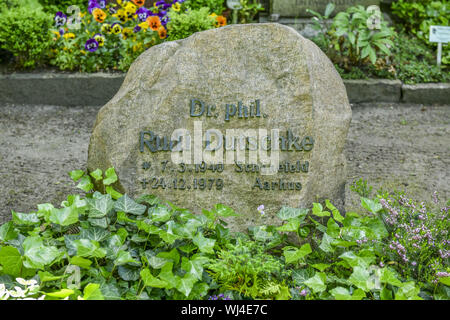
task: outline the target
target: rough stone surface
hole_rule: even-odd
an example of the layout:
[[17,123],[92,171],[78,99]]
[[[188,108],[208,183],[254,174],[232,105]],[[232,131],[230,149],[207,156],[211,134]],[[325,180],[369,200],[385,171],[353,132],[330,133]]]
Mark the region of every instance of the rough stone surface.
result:
[[374,102],[398,102],[401,100],[402,82],[399,80],[373,79],[367,80],[344,80],[349,100],[353,103]]
[[450,83],[426,83],[428,84],[403,85],[402,90],[402,102],[406,102],[410,103],[414,101],[414,103],[433,104],[450,104]]
[[[179,206],[198,212],[203,208],[210,208],[217,203],[222,203],[233,208],[244,216],[230,220],[232,228],[242,230],[258,221],[260,215],[256,208],[261,204],[265,204],[265,223],[279,223],[274,217],[282,205],[295,206],[309,206],[314,201],[330,199],[338,206],[342,206],[345,192],[346,166],[343,150],[351,118],[351,111],[343,82],[329,60],[318,47],[291,28],[277,24],[262,24],[237,25],[201,32],[181,41],[165,43],[151,48],[141,55],[131,67],[119,92],[99,111],[90,142],[88,154],[88,170],[103,169],[114,166],[118,174],[119,180],[115,187],[134,196],[145,193],[152,193]],[[309,162],[309,173],[279,173],[273,176],[262,176],[257,173],[237,173],[235,165],[226,165],[222,173],[213,172],[199,173],[192,172],[178,173],[178,167],[171,163],[163,174],[160,161],[170,160],[170,152],[140,153],[140,132],[150,130],[160,136],[171,136],[175,129],[184,128],[192,131],[194,121],[202,121],[203,130],[214,128],[221,130],[240,128],[245,129],[252,128],[279,129],[282,134],[290,129],[296,137],[312,136],[315,140],[314,148],[308,152],[280,152],[280,160],[294,163],[298,160]],[[192,187],[193,179],[208,178],[224,180],[224,190],[193,190],[153,189],[149,186],[144,190],[139,180],[165,177],[166,181],[183,178]],[[247,105],[256,99],[260,99],[261,113],[268,117],[224,120],[225,104],[236,104],[240,101]],[[217,106],[219,117],[192,118],[189,114],[191,98],[200,99],[209,105]],[[270,183],[282,179],[287,182],[299,182],[303,185],[301,191],[283,190],[260,190],[254,187],[256,178]],[[144,170],[141,165],[145,160],[152,164],[150,169]]]
[[273,13],[277,13],[284,17],[299,17],[312,16],[306,12],[306,9],[310,9],[323,14],[328,3],[332,2],[336,5],[336,9],[333,13],[335,14],[341,11],[345,11],[349,7],[357,5],[361,5],[365,7],[372,5],[380,5],[380,0],[322,0],[273,0],[272,7]]
[[55,105],[62,106],[73,106],[86,105],[90,106],[101,105],[105,103],[114,96],[122,83],[124,78],[124,74],[113,74],[103,73],[89,74],[75,73],[71,74],[57,73],[16,73],[14,74],[0,75],[0,100],[5,103]]

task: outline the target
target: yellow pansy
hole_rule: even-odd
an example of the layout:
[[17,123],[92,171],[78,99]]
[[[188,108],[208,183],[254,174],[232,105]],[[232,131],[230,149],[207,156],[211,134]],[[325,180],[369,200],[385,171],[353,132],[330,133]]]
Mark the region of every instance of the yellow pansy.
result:
[[62,36],[66,39],[73,39],[75,38],[75,34],[73,33],[67,33]]
[[139,25],[143,30],[147,30],[149,27],[149,23],[148,25],[147,21],[145,21],[139,24]]
[[122,32],[123,38],[126,39],[132,34],[133,34],[133,29],[126,27],[128,28],[124,28]]
[[112,15],[115,17],[120,21],[123,23],[126,23],[128,20],[128,16],[124,9],[119,9],[116,14]]
[[172,9],[177,12],[179,12],[181,8],[181,7],[180,3],[177,2],[172,5]]

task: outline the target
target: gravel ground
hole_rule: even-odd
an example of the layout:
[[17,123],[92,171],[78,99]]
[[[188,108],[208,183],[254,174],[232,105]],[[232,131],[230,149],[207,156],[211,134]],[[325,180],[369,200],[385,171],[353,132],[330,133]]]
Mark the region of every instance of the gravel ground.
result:
[[[436,190],[442,199],[450,199],[450,191],[448,185],[450,178],[450,106],[432,106],[401,104],[372,104],[353,105],[353,118],[345,150],[348,161],[348,180],[346,194],[346,206],[348,210],[356,210],[358,206],[358,197],[350,191],[349,186],[353,181],[362,178],[368,180],[375,190],[381,187],[388,190],[403,190],[414,199],[429,201],[432,193]],[[99,107],[77,107],[0,105],[0,223],[10,218],[11,211],[28,212],[35,209],[37,204],[48,202],[58,205],[69,193],[78,193],[67,173],[72,170],[85,168],[90,134]]]

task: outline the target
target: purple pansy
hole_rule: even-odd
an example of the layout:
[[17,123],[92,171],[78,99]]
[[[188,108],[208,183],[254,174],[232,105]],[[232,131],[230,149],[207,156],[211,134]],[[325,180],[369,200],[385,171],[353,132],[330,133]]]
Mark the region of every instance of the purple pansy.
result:
[[136,25],[133,30],[134,33],[138,33],[142,28],[138,25]]
[[139,20],[142,22],[146,21],[148,17],[149,17],[151,12],[147,8],[143,7],[140,7],[136,12],[136,14]]
[[91,52],[95,52],[98,48],[99,46],[98,42],[94,39],[93,38],[88,40],[87,41],[85,45],[85,49]]
[[59,11],[59,12],[56,13],[54,19],[56,27],[64,26],[67,21],[67,16],[63,13]]
[[91,15],[92,13],[92,11],[96,8],[102,9],[101,8],[101,7],[99,3],[95,0],[89,0],[88,7],[88,11]]
[[63,36],[65,33],[64,29],[62,28],[60,28],[59,31],[60,36]]
[[106,7],[106,0],[97,0],[97,3],[100,5],[101,9],[107,8]]
[[164,9],[165,10],[171,7],[172,5],[172,3],[167,3],[163,0],[156,2],[156,6],[159,7],[161,6],[163,10]]

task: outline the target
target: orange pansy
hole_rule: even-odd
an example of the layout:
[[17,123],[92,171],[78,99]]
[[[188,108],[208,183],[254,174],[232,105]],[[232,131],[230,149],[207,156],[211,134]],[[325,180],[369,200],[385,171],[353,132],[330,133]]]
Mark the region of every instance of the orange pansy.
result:
[[93,10],[92,13],[96,21],[100,23],[103,23],[107,16],[105,12],[99,8],[97,8]]
[[154,31],[158,31],[158,28],[161,27],[161,22],[159,17],[157,16],[151,16],[147,18],[147,23],[148,23],[150,28]]
[[223,16],[217,16],[216,19],[217,23],[219,27],[222,27],[227,25],[227,21],[225,17]]
[[160,39],[165,39],[167,36],[167,32],[164,26],[160,26],[158,29],[158,32]]
[[132,0],[133,3],[139,7],[143,6],[145,4],[145,0]]

